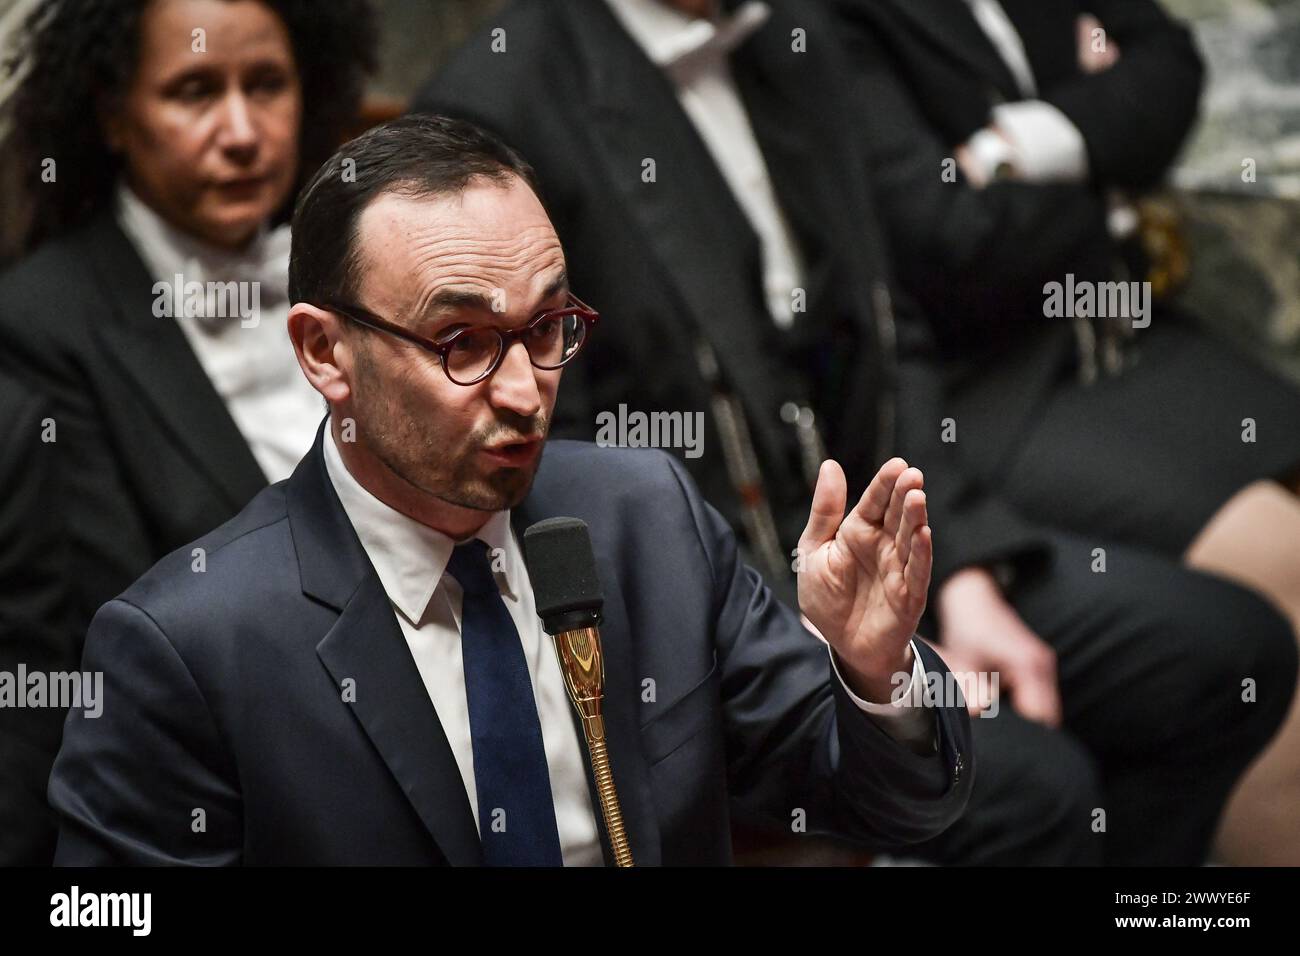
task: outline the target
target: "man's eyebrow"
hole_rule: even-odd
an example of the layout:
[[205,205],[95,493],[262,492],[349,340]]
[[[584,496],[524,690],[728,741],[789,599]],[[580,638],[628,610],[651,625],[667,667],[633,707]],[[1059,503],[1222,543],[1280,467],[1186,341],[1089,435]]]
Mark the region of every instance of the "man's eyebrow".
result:
[[544,302],[553,298],[561,292],[567,292],[569,285],[567,271],[561,271],[552,282],[548,284],[541,297],[541,301]]
[[[487,312],[493,312],[493,297],[479,290],[450,288],[441,290],[432,296],[421,311],[419,321],[423,324],[437,324],[446,321],[465,309]],[[561,292],[568,292],[568,280],[567,271],[561,271],[544,289],[539,301],[544,302],[552,299]]]
[[422,310],[422,314],[429,319],[435,319],[445,313],[458,311],[462,309],[473,309],[491,312],[492,302],[489,296],[480,291],[467,289],[452,289],[441,290],[433,295]]
[[[493,297],[479,290],[450,288],[441,290],[432,295],[420,313],[427,320],[435,321],[448,313],[454,313],[464,309],[493,312]],[[549,301],[562,292],[568,292],[568,280],[567,271],[562,271],[546,286],[539,299],[540,303]]]

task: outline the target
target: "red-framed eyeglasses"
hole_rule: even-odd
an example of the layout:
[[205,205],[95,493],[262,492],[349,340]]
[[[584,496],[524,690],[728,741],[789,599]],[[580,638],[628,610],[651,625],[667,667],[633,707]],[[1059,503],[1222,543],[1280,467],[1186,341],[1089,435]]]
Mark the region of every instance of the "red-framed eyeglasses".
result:
[[532,365],[543,370],[558,369],[573,359],[585,344],[591,326],[599,320],[599,314],[569,292],[566,307],[541,312],[523,326],[513,329],[487,325],[466,325],[455,327],[432,339],[410,331],[358,306],[334,302],[321,303],[317,307],[332,311],[361,326],[389,334],[437,354],[445,374],[455,384],[467,386],[476,384],[493,374],[500,365],[508,349],[516,340],[523,343]]

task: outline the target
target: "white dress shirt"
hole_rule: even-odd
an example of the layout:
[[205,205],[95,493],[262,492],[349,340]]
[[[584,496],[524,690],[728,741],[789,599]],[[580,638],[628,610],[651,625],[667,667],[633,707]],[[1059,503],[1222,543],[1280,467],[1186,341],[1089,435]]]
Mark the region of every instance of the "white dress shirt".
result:
[[1088,161],[1085,141],[1074,123],[1054,105],[1038,99],[1035,78],[1021,38],[998,0],[965,0],[974,18],[1017,81],[1023,100],[999,104],[993,108],[993,122],[999,132],[985,129],[973,134],[967,144],[973,156],[983,169],[985,181],[992,178],[997,167],[1005,161],[1014,167],[1018,179],[1031,182],[1063,181],[1080,182],[1088,177]]
[[[461,647],[462,588],[445,570],[456,541],[395,510],[372,495],[347,470],[328,426],[324,438],[325,467],[342,505],[380,579],[455,758],[477,825],[478,811],[471,735]],[[565,866],[603,865],[595,808],[586,782],[585,744],[575,728],[560,666],[551,640],[542,629],[523,555],[511,525],[509,511],[495,512],[475,536],[494,549],[493,569],[504,601],[520,637],[536,699],[563,858]],[[871,703],[849,692],[856,704],[892,736],[918,753],[934,753],[934,712],[920,705],[925,677],[918,654],[909,684],[891,704]]]
[[118,184],[116,219],[155,281],[173,286],[179,274],[183,283],[257,282],[259,308],[254,321],[216,315],[215,297],[208,296],[204,315],[188,315],[180,303],[173,303],[173,314],[157,321],[176,321],[269,482],[285,479],[310,448],[325,407],[322,399],[302,374],[286,330],[289,241],[289,226],[261,232],[242,254],[215,248],[173,227],[136,196],[125,184]]
[[692,18],[655,0],[607,0],[617,19],[655,65],[664,70],[674,84],[678,101],[706,146],[760,241],[765,302],[773,321],[785,329],[794,323],[793,290],[802,286],[806,269],[788,222],[777,201],[768,170],[728,65],[727,55],[765,22],[771,12],[766,3],[750,0],[719,21]]
[[[456,541],[395,510],[372,495],[347,470],[328,426],[323,440],[327,472],[343,506],[383,586],[455,758],[478,829],[479,814],[461,644],[462,588],[446,570]],[[494,548],[493,568],[506,606],[520,637],[537,705],[564,864],[568,866],[601,866],[603,862],[596,820],[585,772],[586,753],[570,714],[571,705],[551,639],[542,629],[521,550],[510,525],[509,510],[494,513],[475,536]]]

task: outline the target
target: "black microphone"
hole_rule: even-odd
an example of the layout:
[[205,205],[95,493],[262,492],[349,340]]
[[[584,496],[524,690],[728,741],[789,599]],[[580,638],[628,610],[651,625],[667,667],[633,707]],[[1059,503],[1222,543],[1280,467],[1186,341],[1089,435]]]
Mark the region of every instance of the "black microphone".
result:
[[558,517],[540,521],[524,531],[524,555],[539,617],[546,632],[552,636],[568,693],[581,719],[608,836],[618,867],[633,865],[608,758],[602,709],[604,672],[599,629],[603,599],[587,524],[578,518]]
[[540,521],[527,529],[524,536],[525,559],[531,581],[538,613],[548,634],[554,635],[566,631],[599,626],[603,597],[595,565],[588,527],[580,518],[557,517]]

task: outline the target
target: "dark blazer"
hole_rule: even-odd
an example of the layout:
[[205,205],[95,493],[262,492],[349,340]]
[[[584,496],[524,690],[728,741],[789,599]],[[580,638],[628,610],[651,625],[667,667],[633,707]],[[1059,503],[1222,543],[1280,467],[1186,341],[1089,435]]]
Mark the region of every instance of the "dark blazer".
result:
[[[189,547],[170,555],[96,616],[86,640],[85,666],[105,671],[104,714],[94,721],[72,713],[50,783],[50,801],[62,819],[56,862],[63,864],[478,864],[481,848],[460,774],[385,593],[327,477],[319,438],[292,476],[260,493],[236,518],[195,543],[206,550],[206,572],[193,572]],[[834,679],[826,649],[769,593],[755,572],[738,563],[734,537],[672,458],[657,452],[608,449],[560,440],[549,445],[532,491],[512,517],[517,532],[546,516],[573,515],[589,523],[605,601],[601,632],[606,660],[606,717],[613,773],[637,864],[726,864],[731,858],[728,822],[732,806],[788,826],[793,807],[805,808],[810,832],[834,833],[869,841],[916,841],[941,831],[960,814],[969,796],[973,771],[969,719],[963,706],[936,710],[940,751],[923,757],[895,742],[854,705]],[[641,680],[654,675],[659,703],[642,701]],[[926,668],[943,672],[942,660],[922,647]],[[355,680],[355,703],[343,702],[339,685]],[[205,811],[204,833],[190,827],[196,808]]]
[[[760,242],[663,74],[643,53],[603,2],[519,0],[490,22],[507,30],[508,54],[494,54],[488,28],[471,38],[417,97],[414,109],[462,116],[494,131],[521,151],[538,172],[545,202],[564,245],[572,287],[604,316],[581,360],[568,368],[556,413],[557,434],[590,439],[596,434],[595,415],[627,403],[632,409],[703,412],[707,426],[703,457],[683,461],[708,498],[736,528],[741,526],[739,500],[728,476],[695,346],[701,338],[713,346],[725,385],[745,407],[783,545],[792,549],[807,517],[811,489],[798,468],[793,432],[778,412],[786,400],[810,399],[832,455],[845,466],[852,501],[890,454],[901,453],[925,469],[933,525],[937,530],[936,583],[961,566],[1003,559],[1033,561],[1044,546],[1036,531],[962,475],[951,446],[940,443],[941,412],[935,368],[927,361],[928,331],[892,283],[861,149],[826,105],[826,95],[853,72],[839,56],[837,26],[817,3],[774,3],[771,19],[731,55],[732,69],[781,204],[806,260],[808,307],[788,334],[775,328],[762,295]],[[805,30],[808,54],[791,51],[791,30]],[[655,160],[655,182],[642,181],[645,159]]]
[[[1022,38],[1041,98],[1059,108],[1082,131],[1092,178],[1084,184],[994,183],[981,191],[940,176],[956,145],[990,122],[994,105],[1023,98],[1005,64],[962,0],[835,0],[843,41],[858,74],[862,99],[841,98],[842,121],[866,134],[869,176],[875,184],[901,282],[922,306],[956,381],[980,378],[979,400],[962,409],[978,435],[1002,435],[1002,442],[980,442],[981,471],[990,471],[1074,355],[1075,344],[1067,322],[1043,320],[1043,285],[1073,272],[1077,280],[1110,281],[1121,267],[1143,268],[1112,242],[1106,227],[1106,189],[1147,187],[1163,175],[1195,119],[1203,70],[1189,33],[1149,0],[1006,0],[1001,4]],[[1075,20],[1084,10],[1095,13],[1122,54],[1109,71],[1089,76],[1077,68]]]
[[161,556],[208,531],[235,514],[267,481],[175,320],[153,316],[153,282],[133,247],[107,211],[83,228],[48,244],[0,275],[0,355],[46,392],[59,431],[60,511],[68,528],[72,627],[81,636],[98,606],[122,591]]
[[[75,668],[74,640],[63,615],[66,610],[63,544],[55,484],[55,449],[61,436],[56,427],[53,443],[43,440],[48,413],[44,399],[29,386],[7,376],[0,376],[0,493],[0,670],[15,675],[21,663],[30,672],[60,672]],[[50,767],[59,744],[64,714],[55,708],[32,709],[0,708],[0,865],[48,865],[53,856],[56,830],[45,796]]]
[[[1092,175],[1095,181],[1137,188],[1153,185],[1163,177],[1196,117],[1204,70],[1188,28],[1171,19],[1154,0],[999,0],[1023,42],[1040,99],[1057,107],[1078,127],[1084,139]],[[883,42],[930,121],[948,145],[957,145],[988,123],[993,105],[1025,98],[1001,56],[976,21],[966,0],[833,0],[847,24],[869,29]],[[1084,74],[1077,61],[1076,20],[1082,13],[1093,13],[1122,52],[1118,63],[1102,73]]]

